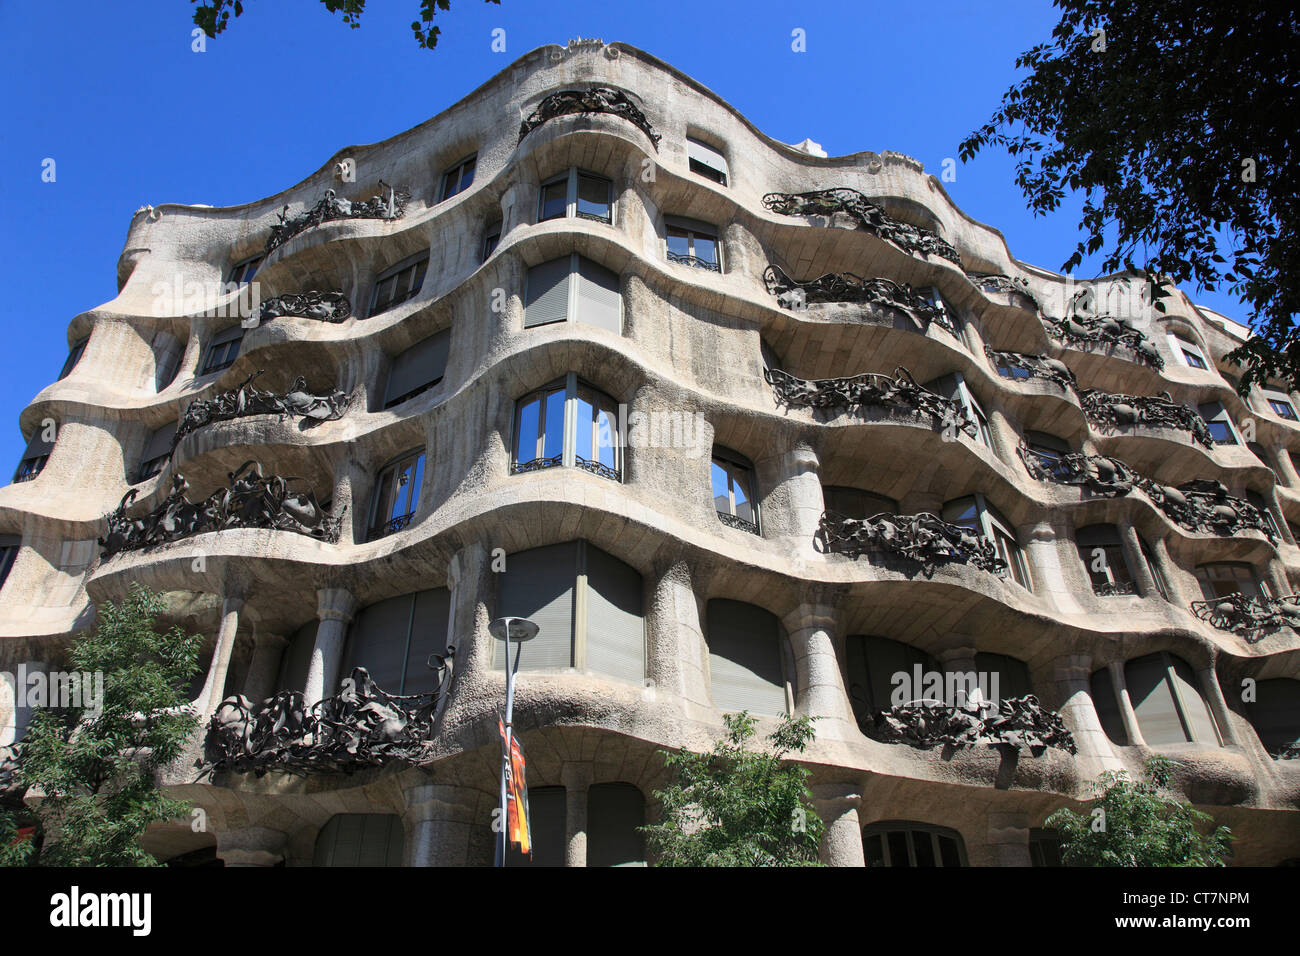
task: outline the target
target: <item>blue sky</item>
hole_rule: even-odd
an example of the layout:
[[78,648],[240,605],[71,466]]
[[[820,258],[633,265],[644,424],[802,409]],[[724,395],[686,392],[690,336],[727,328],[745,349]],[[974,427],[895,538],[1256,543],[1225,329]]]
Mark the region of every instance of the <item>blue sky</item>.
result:
[[[963,137],[987,119],[1016,76],[1014,57],[1048,36],[1058,17],[1046,0],[907,4],[868,2],[623,3],[556,0],[549,2],[454,0],[436,51],[419,49],[409,33],[419,0],[371,0],[360,28],[352,31],[317,0],[246,0],[244,15],[201,53],[191,51],[192,5],[184,0],[28,3],[0,0],[4,90],[0,148],[0,254],[11,272],[2,323],[9,349],[0,383],[0,470],[13,470],[24,447],[17,425],[19,411],[56,376],[66,356],[69,320],[116,296],[115,271],[131,214],[140,205],[170,202],[232,205],[271,195],[299,181],[344,146],[380,141],[437,114],[530,49],[580,36],[627,42],[657,56],[706,84],[772,137],[791,143],[811,137],[833,155],[886,148],[914,156],[937,176]],[[944,185],[965,212],[1002,230],[1017,258],[1055,270],[1074,250],[1078,203],[1070,203],[1050,218],[1033,218],[1013,183],[1011,161],[990,151],[957,169],[957,180]],[[1226,293],[1193,296],[1229,316],[1243,318],[1244,308]],[[807,52],[791,52],[791,30],[806,30]],[[506,29],[506,53],[491,52],[491,33]],[[41,182],[42,161],[56,160],[56,182]],[[1087,261],[1079,276],[1095,274]]]

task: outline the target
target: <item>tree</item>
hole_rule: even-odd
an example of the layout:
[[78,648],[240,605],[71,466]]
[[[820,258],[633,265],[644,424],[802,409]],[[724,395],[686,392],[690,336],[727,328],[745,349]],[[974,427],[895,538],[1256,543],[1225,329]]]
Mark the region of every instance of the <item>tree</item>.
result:
[[103,694],[99,707],[46,708],[35,715],[22,745],[18,771],[20,789],[35,789],[39,797],[32,808],[45,838],[36,860],[35,843],[12,844],[17,816],[0,808],[0,862],[71,866],[151,866],[157,863],[138,843],[148,825],[175,819],[189,812],[188,803],[167,796],[157,785],[158,771],[179,757],[199,722],[187,706],[186,686],[196,671],[200,639],[175,627],[164,633],[155,631],[154,620],[164,607],[161,599],[135,584],[122,604],[102,604],[95,632],[75,644],[70,655],[71,670],[103,676]]
[[[194,12],[193,21],[208,37],[214,38],[227,29],[232,12],[237,19],[245,10],[242,0],[190,0],[199,5]],[[436,47],[441,29],[432,23],[437,10],[449,11],[451,0],[420,0],[420,19],[410,24],[418,46],[431,50]],[[342,21],[354,30],[360,28],[360,19],[365,9],[366,0],[320,0],[329,12],[342,14]],[[499,4],[501,0],[485,0],[485,2]]]
[[1092,788],[1099,794],[1086,812],[1076,814],[1064,807],[1049,816],[1044,825],[1060,833],[1062,861],[1067,866],[1157,866],[1222,867],[1232,839],[1229,828],[1221,826],[1204,835],[1200,828],[1214,822],[1211,816],[1163,793],[1176,763],[1166,758],[1152,757],[1145,764],[1146,781],[1131,781],[1125,770],[1104,772]]
[[745,712],[723,715],[728,731],[709,753],[661,752],[674,778],[670,786],[654,794],[662,803],[661,823],[642,828],[658,866],[816,866],[824,824],[812,806],[806,784],[810,771],[786,760],[787,755],[802,752],[815,736],[810,717],[785,717],[768,739],[771,745],[769,752],[753,752],[746,746],[754,736],[756,720]]
[[1292,3],[1270,0],[1222,3],[1217,0],[1055,0],[1063,12],[1050,44],[1039,44],[1017,58],[1016,66],[1032,72],[1008,91],[990,121],[960,143],[964,162],[989,145],[1001,146],[1016,159],[1016,181],[1036,215],[1056,211],[1067,189],[1084,193],[1079,244],[1061,271],[1080,266],[1083,256],[1105,250],[1102,273],[1124,268],[1148,274],[1160,310],[1170,282],[1192,282],[1212,292],[1221,282],[1250,305],[1256,336],[1228,357],[1245,368],[1238,390],[1278,375],[1300,388],[1300,343],[1292,324],[1300,305],[1300,204],[1291,174],[1300,159],[1294,116],[1300,115],[1300,15]]

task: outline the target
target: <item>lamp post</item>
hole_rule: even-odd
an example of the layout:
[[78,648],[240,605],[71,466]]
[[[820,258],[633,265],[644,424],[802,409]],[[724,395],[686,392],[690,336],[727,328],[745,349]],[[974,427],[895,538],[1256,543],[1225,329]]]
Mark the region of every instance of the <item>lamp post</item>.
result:
[[[508,815],[507,770],[512,748],[513,732],[512,726],[514,679],[522,649],[522,643],[534,639],[539,631],[538,625],[527,619],[515,617],[503,617],[495,620],[489,625],[489,632],[495,639],[505,642],[506,699],[504,721],[506,735],[500,775],[500,827],[496,853],[496,866],[505,867],[508,836]],[[509,651],[511,642],[517,645],[514,662],[511,664]]]

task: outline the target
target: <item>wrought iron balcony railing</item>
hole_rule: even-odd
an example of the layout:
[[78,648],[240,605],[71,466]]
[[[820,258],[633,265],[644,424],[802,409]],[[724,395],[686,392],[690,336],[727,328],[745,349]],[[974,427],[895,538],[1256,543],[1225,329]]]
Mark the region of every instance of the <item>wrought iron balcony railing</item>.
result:
[[415,511],[396,516],[372,528],[368,537],[368,541],[375,541],[391,535],[403,530],[410,526],[415,514]]
[[332,421],[341,418],[350,407],[351,397],[337,390],[325,395],[317,395],[307,391],[305,378],[298,375],[285,395],[279,395],[254,387],[252,383],[266,370],[259,370],[252,373],[237,387],[208,399],[197,400],[191,403],[179,423],[171,444],[172,452],[187,435],[215,423],[243,417],[266,414],[304,418],[314,422]]
[[518,141],[522,141],[530,132],[552,119],[563,115],[601,113],[622,117],[643,131],[650,139],[656,150],[661,137],[653,128],[644,114],[622,91],[606,87],[599,87],[587,90],[566,90],[553,93],[544,98],[534,111],[521,124]]
[[354,202],[337,198],[335,191],[330,188],[314,206],[294,216],[288,216],[289,204],[285,205],[278,215],[279,223],[273,226],[265,249],[268,254],[300,233],[326,222],[345,219],[370,219],[393,220],[403,217],[410,193],[397,190],[380,180],[379,187],[386,192],[361,201]]
[[1058,713],[1044,709],[1034,695],[1002,700],[995,705],[970,701],[956,705],[937,700],[917,700],[862,716],[858,726],[868,736],[883,743],[904,744],[919,749],[928,749],[938,746],[956,748],[1005,745],[1028,748],[1034,756],[1039,756],[1049,748],[1056,748],[1071,754],[1077,754],[1077,746],[1071,733]]
[[1235,633],[1251,643],[1256,643],[1269,634],[1287,626],[1300,631],[1300,597],[1290,596],[1281,599],[1247,595],[1239,592],[1215,599],[1191,602],[1191,610],[1200,619],[1222,630]]
[[[558,454],[550,457],[541,457],[525,462],[513,462],[511,470],[513,474],[519,474],[538,471],[563,466],[563,454]],[[597,461],[591,461],[579,456],[575,456],[574,466],[591,473],[621,483],[621,471]]]
[[827,510],[820,519],[819,537],[826,551],[855,557],[876,553],[893,554],[919,566],[927,577],[940,565],[955,562],[969,565],[1004,577],[1008,569],[1007,563],[999,556],[995,545],[981,534],[969,528],[947,523],[934,514],[898,515],[883,513],[864,519],[849,518]]
[[884,306],[905,312],[922,331],[933,322],[955,336],[959,333],[946,311],[906,284],[900,284],[885,278],[865,279],[851,273],[832,273],[804,282],[791,279],[778,267],[770,265],[763,274],[767,291],[774,296],[782,307],[796,311],[817,303],[858,303]]
[[[1061,361],[1045,355],[1037,356],[1010,351],[1001,351],[985,346],[985,353],[995,368],[1004,367],[1013,373],[1009,377],[1013,379],[1020,378],[1036,377],[1053,381],[1065,391],[1077,390],[1077,380],[1072,370]],[[1016,375],[1018,369],[1022,374]]]
[[960,256],[955,248],[932,231],[898,220],[888,215],[882,208],[854,189],[842,187],[796,194],[784,193],[768,193],[763,200],[764,206],[774,213],[790,216],[822,216],[830,218],[839,212],[856,221],[857,227],[909,253],[941,257],[960,265]]
[[877,373],[863,373],[856,376],[818,380],[802,380],[778,369],[764,369],[765,380],[771,385],[778,402],[787,406],[853,411],[868,407],[884,407],[931,417],[940,428],[963,430],[974,439],[979,436],[978,426],[959,401],[938,395],[918,385],[907,370],[900,366],[893,377]]
[[1042,315],[1041,319],[1048,334],[1072,346],[1087,349],[1097,346],[1121,347],[1134,355],[1137,361],[1158,370],[1164,370],[1164,360],[1142,331],[1132,326],[1128,321],[1107,316],[1084,316],[1074,315],[1058,318]]
[[1004,274],[994,274],[966,273],[968,280],[977,288],[985,292],[995,292],[1022,296],[1030,302],[1038,312],[1042,310],[1036,298],[1029,289],[1027,280],[1020,278],[1014,279]]
[[262,302],[253,317],[260,321],[269,321],[279,317],[302,317],[332,323],[341,323],[352,315],[351,301],[341,292],[322,292],[313,290],[301,293],[288,293],[273,297]]
[[732,514],[718,511],[717,516],[720,522],[729,527],[755,535],[760,537],[760,531],[756,523]]
[[1093,584],[1092,589],[1095,595],[1103,597],[1118,596],[1138,596],[1138,591],[1136,583],[1131,581],[1111,581]]
[[1037,452],[1022,442],[1019,452],[1029,474],[1037,480],[1084,487],[1097,496],[1117,497],[1126,495],[1136,487],[1140,487],[1143,478],[1122,461],[1113,457],[1072,453],[1052,455]]
[[716,261],[694,256],[669,251],[666,258],[670,262],[680,264],[707,271],[720,272],[720,265]]
[[1207,448],[1213,448],[1214,440],[1207,425],[1195,409],[1173,401],[1168,391],[1159,396],[1136,396],[1103,392],[1097,389],[1086,389],[1080,393],[1080,401],[1086,416],[1095,423],[1115,427],[1138,425],[1173,428],[1187,431],[1195,441]]

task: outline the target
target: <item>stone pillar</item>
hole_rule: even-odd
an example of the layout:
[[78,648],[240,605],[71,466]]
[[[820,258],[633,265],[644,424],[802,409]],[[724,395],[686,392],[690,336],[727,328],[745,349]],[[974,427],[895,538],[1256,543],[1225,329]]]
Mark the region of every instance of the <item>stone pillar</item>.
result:
[[987,813],[988,835],[988,848],[992,865],[997,866],[1030,866],[1028,818],[1025,813],[999,811],[990,809]]
[[1145,746],[1145,741],[1141,733],[1128,692],[1124,670],[1124,661],[1111,661],[1108,666],[1113,689],[1116,695],[1122,721],[1131,746]]
[[194,705],[199,711],[200,718],[204,721],[214,713],[223,698],[225,682],[231,656],[235,643],[240,611],[244,603],[243,597],[235,593],[228,593],[222,600],[219,630],[205,683]]
[[491,553],[484,541],[474,541],[455,553],[448,565],[447,584],[450,593],[448,631],[450,643],[455,647],[453,663],[455,673],[486,671],[491,667],[494,640],[487,630],[491,614],[490,607],[495,603],[496,583],[492,567]]
[[1150,543],[1154,558],[1168,589],[1170,602],[1183,609],[1187,609],[1191,601],[1200,599],[1201,595],[1198,588],[1194,596],[1188,594],[1186,584],[1187,574],[1173,560],[1169,553],[1164,536],[1153,539]]
[[1283,484],[1291,488],[1300,488],[1300,473],[1298,473],[1285,445],[1273,445],[1270,450],[1277,472]]
[[1287,596],[1291,593],[1291,589],[1284,565],[1280,558],[1273,556],[1266,562],[1266,577],[1274,598]]
[[349,451],[346,445],[344,450],[334,463],[333,486],[331,509],[333,515],[342,517],[338,545],[348,546],[365,541],[370,508],[369,491],[372,479],[369,468]]
[[410,788],[404,792],[406,808],[402,816],[404,836],[404,866],[416,867],[466,866],[489,862],[476,859],[474,835],[476,830],[483,829],[495,837],[491,830],[492,810],[498,808],[495,800],[486,793],[457,785],[425,783]]
[[280,690],[289,688],[276,688],[275,684],[284,650],[288,642],[286,638],[278,635],[258,633],[254,635],[254,645],[243,692],[248,697],[255,702],[264,700]]
[[651,613],[647,615],[647,693],[652,694],[660,690],[707,709],[711,704],[706,669],[707,646],[703,635],[698,602],[693,591],[692,570],[686,561],[675,561],[659,572],[652,585]]
[[865,865],[859,810],[861,799],[861,788],[855,784],[837,783],[810,786],[815,808],[826,826],[819,850],[820,861],[828,866],[845,867],[861,867]]
[[1052,662],[1053,673],[1059,712],[1071,728],[1078,750],[1078,759],[1084,763],[1087,776],[1095,777],[1102,771],[1120,769],[1123,765],[1115,754],[1100,722],[1091,694],[1091,658],[1085,654],[1061,655]]
[[1141,549],[1139,538],[1135,528],[1128,517],[1121,517],[1118,523],[1123,553],[1137,587],[1139,595],[1144,598],[1159,597],[1159,592]]
[[[782,489],[785,502],[786,513],[785,520],[776,537],[795,555],[807,559],[814,558],[817,554],[815,543],[821,516],[825,508],[819,472],[820,463],[817,454],[808,444],[800,443],[791,448],[776,465],[778,473],[770,487]],[[774,520],[768,526],[776,525]]]
[[1029,566],[1035,594],[1060,611],[1069,614],[1082,614],[1083,610],[1072,593],[1062,567],[1056,532],[1050,521],[1041,521],[1034,524],[1027,530],[1018,530],[1024,545],[1026,561]]
[[1019,434],[999,407],[986,408],[986,413],[993,446],[991,450],[999,460],[1017,465],[1021,460],[1016,452],[1019,442]]
[[349,590],[341,588],[317,589],[319,623],[316,638],[308,668],[304,691],[305,703],[308,707],[333,694],[340,678],[339,669],[348,625],[356,609],[356,600]]
[[564,763],[561,774],[565,790],[566,830],[565,835],[565,865],[569,867],[585,867],[587,863],[587,817],[588,797],[593,775],[592,765],[588,763]]
[[1239,743],[1232,725],[1230,712],[1220,686],[1214,666],[1211,664],[1196,671],[1201,691],[1212,712],[1224,746],[1237,746]]
[[[936,656],[943,668],[945,674],[953,674],[966,675],[965,687],[974,690],[978,685],[975,658],[976,649],[975,644],[968,636],[954,633],[948,636],[943,649],[937,651]],[[944,701],[951,705],[960,704],[959,700]],[[914,693],[919,694],[920,689],[914,689]]]
[[850,706],[835,648],[838,616],[830,595],[814,593],[782,619],[791,643],[795,664],[795,708],[797,712],[818,718],[816,725],[819,739],[854,739],[859,736]]

